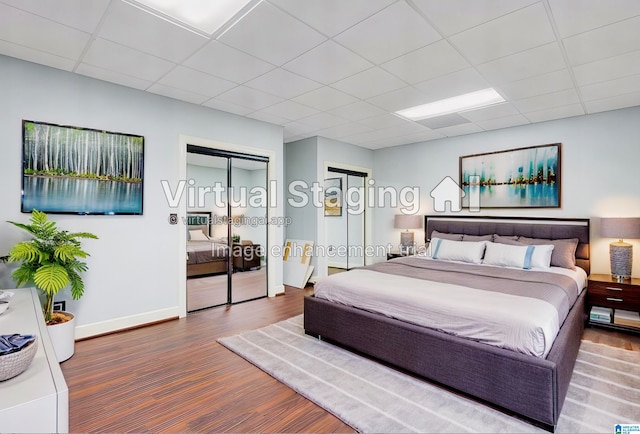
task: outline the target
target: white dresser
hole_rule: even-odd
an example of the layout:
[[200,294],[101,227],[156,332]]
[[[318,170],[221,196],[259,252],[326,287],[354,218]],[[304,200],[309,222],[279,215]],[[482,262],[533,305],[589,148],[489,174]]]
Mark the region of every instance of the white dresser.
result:
[[15,294],[7,310],[0,317],[0,335],[16,333],[23,334],[36,334],[38,338],[38,349],[33,361],[25,371],[12,379],[0,382],[0,432],[43,433],[68,432],[68,413],[69,401],[68,388],[49,338],[41,309],[37,290],[33,288],[22,288],[20,289],[11,289]]

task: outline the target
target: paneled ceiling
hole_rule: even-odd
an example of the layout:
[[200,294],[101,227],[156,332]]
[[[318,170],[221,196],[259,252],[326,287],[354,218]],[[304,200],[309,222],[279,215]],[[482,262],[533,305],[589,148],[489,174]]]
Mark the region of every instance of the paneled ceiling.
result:
[[[318,135],[373,149],[539,122],[640,105],[640,0],[255,0],[211,36],[146,11],[133,0],[0,0],[0,53],[9,56],[283,126],[285,142]],[[415,123],[393,115],[394,111],[482,89],[493,86],[508,102],[498,105]]]

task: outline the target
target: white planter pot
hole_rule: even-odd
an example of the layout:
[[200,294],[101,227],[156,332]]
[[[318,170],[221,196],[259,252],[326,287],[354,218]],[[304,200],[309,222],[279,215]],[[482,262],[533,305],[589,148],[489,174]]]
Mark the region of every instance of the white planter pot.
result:
[[47,328],[56,356],[58,362],[62,362],[70,358],[74,354],[75,336],[75,316],[74,316],[68,312],[64,312],[73,318],[68,322],[52,325],[48,325]]

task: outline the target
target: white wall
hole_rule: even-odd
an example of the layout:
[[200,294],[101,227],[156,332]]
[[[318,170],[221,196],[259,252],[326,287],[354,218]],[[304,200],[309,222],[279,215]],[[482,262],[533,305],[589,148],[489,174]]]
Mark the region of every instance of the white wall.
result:
[[[83,337],[170,317],[181,315],[179,287],[180,265],[185,250],[179,241],[179,232],[185,228],[168,224],[168,214],[179,210],[170,207],[164,196],[160,181],[167,180],[174,189],[186,157],[180,155],[179,136],[184,135],[273,151],[276,160],[277,198],[278,208],[272,211],[272,215],[283,216],[283,135],[280,127],[203,107],[53,69],[0,55],[0,147],[1,151],[0,168],[3,184],[0,190],[0,222],[7,220],[28,221],[29,215],[20,213],[21,159],[21,120],[25,119],[142,135],[145,139],[144,216],[82,216],[62,215],[54,217],[64,229],[95,232],[101,239],[86,241],[84,245],[91,256],[88,260],[89,271],[85,274],[86,294],[80,301],[67,301],[68,308],[76,313],[78,321],[77,337]],[[5,223],[0,223],[0,251],[3,255],[15,243],[25,238],[18,230]],[[0,263],[0,287],[13,287],[9,267]],[[284,229],[277,227],[272,244],[282,244]],[[279,269],[269,271],[270,278],[282,283],[281,261]],[[59,298],[70,300],[70,295],[66,292]]]
[[[479,215],[534,216],[576,218],[591,218],[592,262],[592,273],[609,273],[608,240],[599,239],[599,217],[640,217],[640,193],[638,177],[638,163],[640,159],[640,107],[626,109],[456,137],[383,149],[374,152],[374,167],[377,185],[392,185],[400,188],[409,185],[420,186],[420,214],[434,214],[432,198],[428,195],[444,177],[450,176],[457,182],[460,156],[542,144],[562,143],[561,208],[551,209],[494,209],[481,211]],[[399,229],[393,229],[393,215],[399,212],[395,208],[376,208],[376,218],[374,223],[375,243],[382,245],[399,241]],[[634,276],[640,276],[640,240],[628,240],[635,245]],[[416,231],[416,240],[424,240],[424,231]]]

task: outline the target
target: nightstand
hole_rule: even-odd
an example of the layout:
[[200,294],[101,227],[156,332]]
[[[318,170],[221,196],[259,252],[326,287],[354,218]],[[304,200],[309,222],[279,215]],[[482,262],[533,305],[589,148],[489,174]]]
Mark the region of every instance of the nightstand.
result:
[[[590,312],[592,306],[599,306],[613,309],[615,314],[615,309],[619,309],[630,311],[640,312],[640,279],[636,278],[619,282],[610,275],[601,275],[598,274],[589,276],[587,292],[587,304],[588,312]],[[628,331],[640,333],[640,327],[636,327],[619,324],[589,321],[589,325],[599,326],[624,331]]]
[[406,251],[408,250],[392,250],[387,252],[387,260],[388,260],[401,257],[410,256],[415,254],[415,250]]

